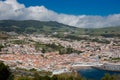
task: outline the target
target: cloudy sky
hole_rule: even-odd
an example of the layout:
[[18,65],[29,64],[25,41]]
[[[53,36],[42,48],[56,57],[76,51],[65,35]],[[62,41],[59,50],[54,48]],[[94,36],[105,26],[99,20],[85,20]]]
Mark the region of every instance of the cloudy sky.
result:
[[60,23],[62,23],[73,26],[85,28],[98,28],[112,26],[119,26],[120,24],[120,4],[119,6],[120,1],[118,0],[0,0],[0,20],[6,20],[10,19],[15,20],[32,20],[49,21],[56,21]]

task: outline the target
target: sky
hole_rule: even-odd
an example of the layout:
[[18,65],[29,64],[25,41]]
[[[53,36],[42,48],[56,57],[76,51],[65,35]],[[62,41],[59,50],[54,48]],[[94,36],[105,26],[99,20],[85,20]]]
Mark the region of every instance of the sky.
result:
[[113,26],[120,26],[120,0],[0,0],[0,20],[9,20],[7,19],[16,20],[31,20],[48,21],[56,21],[60,23],[66,24],[72,26],[83,28],[99,28]]
[[105,16],[111,14],[115,14],[120,13],[120,0],[19,0],[17,1],[26,5],[26,7],[39,5],[39,6],[43,5],[48,9],[52,10],[58,13],[72,14],[77,15],[83,15],[81,14],[90,15],[100,15]]

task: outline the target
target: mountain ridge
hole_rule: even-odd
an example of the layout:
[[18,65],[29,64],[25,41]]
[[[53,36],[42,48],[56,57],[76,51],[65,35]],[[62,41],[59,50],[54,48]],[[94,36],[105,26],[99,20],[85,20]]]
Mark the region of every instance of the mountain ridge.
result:
[[0,20],[0,31],[4,31],[9,32],[13,31],[19,33],[39,33],[50,34],[56,32],[62,34],[66,32],[71,34],[72,35],[80,35],[82,34],[85,35],[83,34],[87,35],[85,34],[90,35],[107,35],[105,34],[110,35],[120,35],[120,26],[113,27],[97,28],[80,28],[72,26],[67,25],[60,23],[59,23],[55,21],[44,21],[28,20]]

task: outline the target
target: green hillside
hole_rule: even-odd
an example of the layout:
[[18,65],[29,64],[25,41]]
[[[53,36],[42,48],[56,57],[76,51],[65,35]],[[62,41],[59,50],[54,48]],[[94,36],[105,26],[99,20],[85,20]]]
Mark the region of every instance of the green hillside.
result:
[[60,32],[65,32],[63,31],[69,32],[67,31],[72,31],[77,28],[70,26],[55,22],[51,21],[46,22],[42,21],[29,20],[21,21],[7,20],[1,20],[0,23],[0,30],[3,31],[8,31],[6,32],[14,31],[18,33],[24,33],[22,32],[29,33],[35,33],[33,32],[41,33],[45,33]]
[[86,29],[86,34],[98,36],[101,35],[99,36],[110,37],[118,36],[119,38],[120,34],[120,26],[115,26],[117,27],[108,27],[104,28],[90,29]]
[[118,36],[119,38],[120,34],[120,26],[114,27],[98,28],[89,29],[85,28],[79,28],[71,26],[70,26],[56,22],[52,21],[43,21],[27,20],[22,21],[8,20],[1,20],[0,23],[0,31],[4,31],[9,32],[13,31],[19,33],[35,33],[50,34],[57,33],[57,36],[61,36],[60,37],[66,34],[72,36],[70,35],[74,36],[85,35],[97,36],[100,35],[98,36],[102,35],[100,36],[111,37]]

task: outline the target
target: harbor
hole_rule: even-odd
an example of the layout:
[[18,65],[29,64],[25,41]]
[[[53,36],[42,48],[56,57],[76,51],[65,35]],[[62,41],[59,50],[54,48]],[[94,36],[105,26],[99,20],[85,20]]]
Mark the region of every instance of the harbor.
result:
[[116,75],[120,75],[120,72],[114,71],[103,70],[101,69],[90,67],[92,68],[87,68],[89,69],[85,68],[87,69],[79,69],[78,72],[80,75],[88,79],[95,80],[101,80],[101,79],[105,74]]

